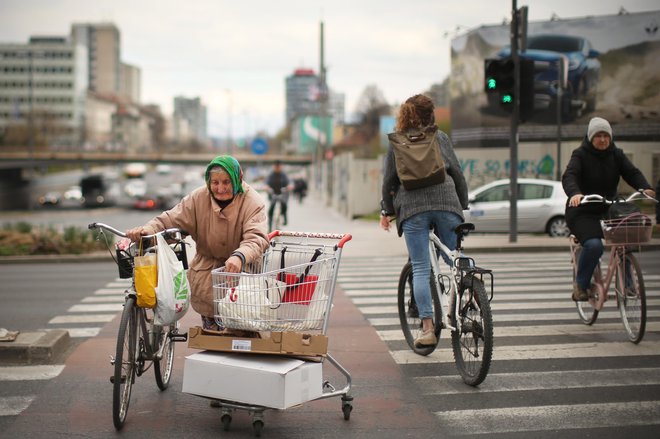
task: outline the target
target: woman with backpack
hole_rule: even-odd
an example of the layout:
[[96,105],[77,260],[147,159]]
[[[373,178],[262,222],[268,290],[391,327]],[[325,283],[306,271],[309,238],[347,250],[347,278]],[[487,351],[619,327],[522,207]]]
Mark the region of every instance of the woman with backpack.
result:
[[415,346],[425,346],[437,344],[432,318],[433,312],[429,278],[431,269],[428,248],[429,240],[428,235],[431,227],[446,246],[452,250],[456,248],[456,236],[453,229],[464,221],[463,212],[468,206],[467,185],[449,137],[435,126],[433,101],[426,96],[418,94],[409,98],[401,105],[396,123],[396,133],[412,138],[428,135],[436,136],[437,142],[432,142],[440,149],[444,165],[445,179],[425,179],[426,183],[415,185],[407,185],[408,189],[401,184],[402,180],[410,180],[410,175],[398,175],[393,140],[396,136],[392,136],[384,164],[380,224],[384,230],[389,231],[392,220],[396,218],[398,236],[404,235],[413,270],[413,285],[414,295],[422,325],[422,332],[415,342]]

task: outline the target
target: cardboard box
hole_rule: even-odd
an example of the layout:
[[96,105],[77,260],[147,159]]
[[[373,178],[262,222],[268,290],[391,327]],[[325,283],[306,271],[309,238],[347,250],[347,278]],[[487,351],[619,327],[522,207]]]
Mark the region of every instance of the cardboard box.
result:
[[188,332],[188,347],[198,349],[226,352],[232,352],[302,356],[318,356],[322,357],[327,354],[328,342],[328,337],[320,334],[315,335],[293,332],[277,332],[265,333],[270,337],[262,338],[251,338],[226,335],[218,335],[206,333],[199,327],[191,327]]
[[279,409],[285,409],[318,398],[322,395],[322,363],[304,361],[292,358],[267,355],[246,355],[205,351],[185,357],[182,392],[250,405],[255,405]]

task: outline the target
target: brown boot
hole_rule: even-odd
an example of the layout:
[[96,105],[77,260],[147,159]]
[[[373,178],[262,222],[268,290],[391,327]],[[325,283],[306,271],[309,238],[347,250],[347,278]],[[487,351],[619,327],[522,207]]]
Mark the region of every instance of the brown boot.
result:
[[588,290],[583,289],[577,285],[574,285],[574,288],[572,296],[572,300],[577,302],[578,301],[588,301],[589,295],[587,291]]

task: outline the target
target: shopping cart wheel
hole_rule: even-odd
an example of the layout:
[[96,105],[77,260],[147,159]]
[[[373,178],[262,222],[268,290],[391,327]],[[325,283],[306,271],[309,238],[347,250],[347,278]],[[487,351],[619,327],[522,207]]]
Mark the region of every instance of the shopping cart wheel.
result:
[[232,416],[228,414],[224,414],[221,418],[221,423],[222,421],[224,431],[229,431],[230,425],[232,420]]
[[254,420],[252,426],[253,424],[253,427],[254,433],[256,437],[260,437],[261,435],[262,430],[264,426],[264,422],[260,420]]
[[349,420],[353,408],[352,403],[353,397],[345,395],[342,398],[342,410],[344,417],[345,420]]

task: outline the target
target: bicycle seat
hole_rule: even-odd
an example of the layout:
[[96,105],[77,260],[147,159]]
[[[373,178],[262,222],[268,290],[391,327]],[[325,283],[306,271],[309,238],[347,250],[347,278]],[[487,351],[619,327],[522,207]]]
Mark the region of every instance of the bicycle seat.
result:
[[471,231],[472,231],[476,230],[474,224],[470,223],[462,223],[455,228],[455,233],[459,234],[466,235]]

